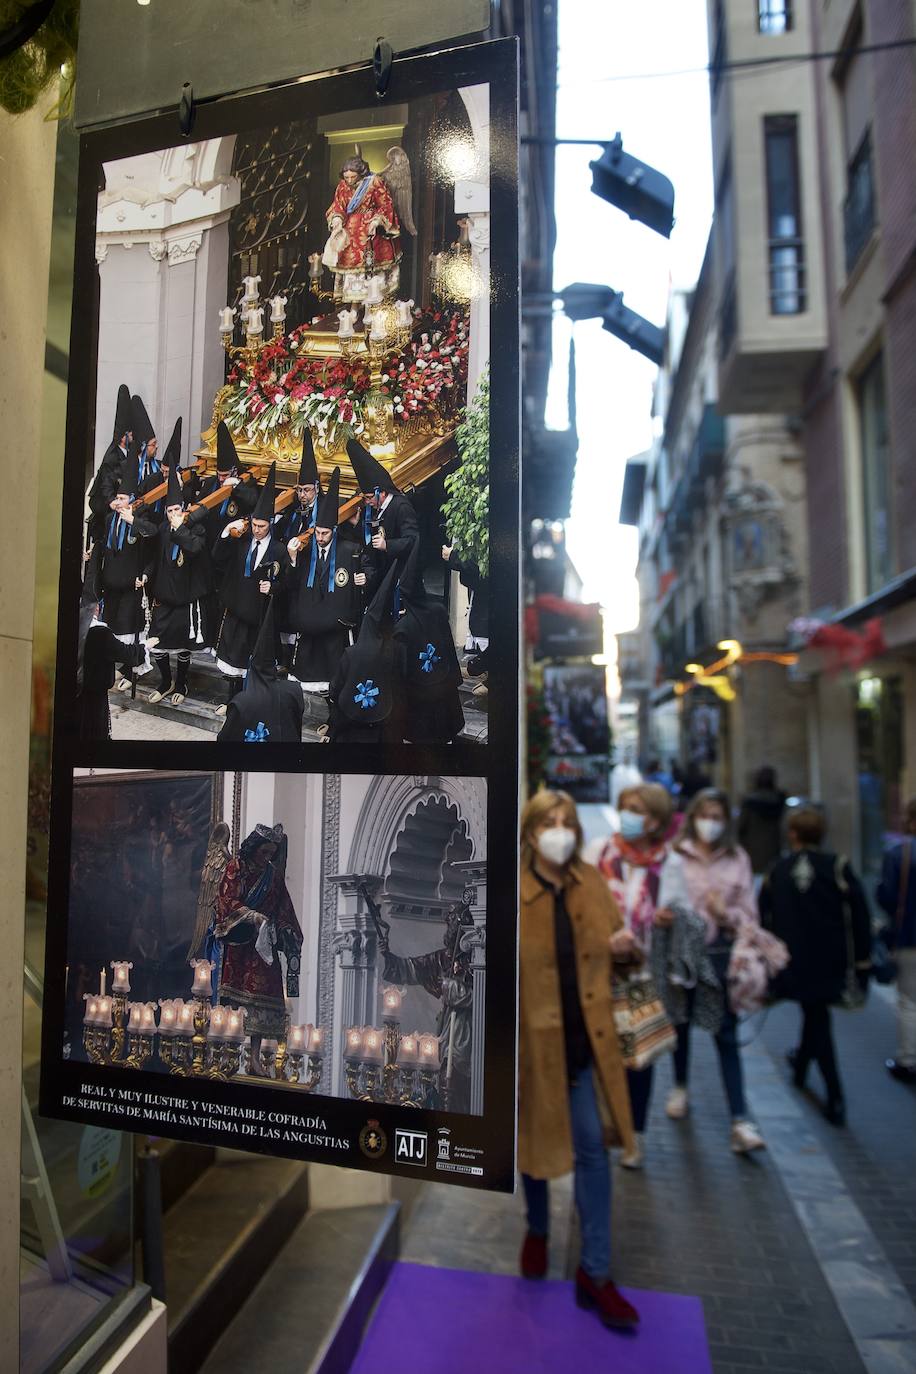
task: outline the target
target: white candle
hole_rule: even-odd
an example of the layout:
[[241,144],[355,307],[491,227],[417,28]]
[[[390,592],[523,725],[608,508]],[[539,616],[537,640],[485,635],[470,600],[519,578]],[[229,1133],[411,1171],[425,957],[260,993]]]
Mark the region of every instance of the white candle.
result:
[[111,1029],[112,1023],[111,1007],[112,1003],[110,996],[99,996],[97,1003],[96,1025]]
[[193,995],[204,1000],[209,999],[212,994],[211,977],[215,965],[207,960],[193,960],[190,965],[194,971],[192,990]]
[[221,333],[232,333],[234,329],[234,324],[235,312],[234,307],[228,306],[219,309],[220,322],[219,329]]
[[346,1030],[345,1035],[345,1058],[352,1059],[359,1059],[361,1055],[363,1036],[362,1028],[352,1027]]
[[408,301],[396,301],[395,306],[398,317],[398,327],[403,328],[411,327],[412,319],[412,311],[414,304],[414,300]]
[[194,1025],[194,1011],[193,1004],[182,1002],[178,1014],[178,1033],[185,1035],[189,1035],[193,1033]]
[[210,1038],[216,1040],[221,1040],[225,1038],[225,1034],[228,1029],[229,1014],[227,1008],[220,1006],[216,1006],[211,1009],[208,1034]]
[[287,1042],[289,1050],[299,1053],[304,1052],[306,1045],[306,1027],[301,1024],[290,1026],[289,1036]]
[[245,1039],[245,1022],[246,1012],[244,1008],[231,1008],[229,1012],[228,1025],[226,1036],[228,1040],[240,1043]]
[[320,253],[316,252],[308,255],[309,267],[309,277],[313,280],[320,279],[322,272],[322,257]]
[[381,1064],[383,1059],[384,1039],[382,1032],[373,1027],[367,1027],[364,1033],[362,1047],[362,1059],[366,1062],[372,1064]]
[[416,1064],[418,1059],[418,1040],[416,1034],[406,1034],[401,1039],[398,1050],[398,1063],[405,1066]]
[[159,1035],[169,1039],[178,1033],[179,1026],[179,1015],[184,1003],[182,999],[160,999],[160,1006]]
[[148,1002],[141,1005],[141,1029],[144,1034],[151,1035],[156,1031],[156,1021],[153,1003]]
[[385,986],[382,991],[383,1011],[384,1017],[397,1020],[401,1008],[402,1000],[401,994],[398,988],[394,986]]
[[142,1022],[142,1004],[138,1003],[129,1003],[129,1012],[128,1031],[135,1034],[141,1030]]
[[129,972],[133,967],[132,962],[124,961],[111,961],[111,966],[113,973],[112,991],[116,993],[126,993],[130,991]]
[[420,1040],[420,1061],[424,1066],[436,1068],[439,1064],[439,1052],[438,1041],[436,1037],[428,1035],[423,1035]]
[[106,975],[104,967],[100,971],[100,989],[99,996],[102,997],[106,994]]
[[90,1025],[97,1024],[98,1016],[98,997],[94,994],[83,994],[86,1005],[84,1016],[84,1025]]
[[309,1054],[319,1056],[323,1053],[323,1030],[319,1027],[309,1025],[308,1032],[307,1047]]
[[366,298],[367,304],[375,305],[382,303],[383,297],[381,281],[376,275],[369,280]]
[[271,311],[270,318],[271,323],[281,323],[285,322],[286,316],[284,308],[287,302],[287,297],[281,295],[277,295],[270,300]]
[[261,279],[260,275],[251,275],[243,278],[244,288],[243,303],[250,304],[256,302],[259,298],[258,285]]

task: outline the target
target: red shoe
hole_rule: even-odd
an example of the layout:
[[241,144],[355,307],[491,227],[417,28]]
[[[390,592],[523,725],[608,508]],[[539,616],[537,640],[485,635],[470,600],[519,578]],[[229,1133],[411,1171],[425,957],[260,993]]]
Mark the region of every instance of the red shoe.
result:
[[543,1279],[547,1273],[548,1263],[548,1255],[547,1238],[530,1232],[526,1234],[520,1254],[520,1268],[522,1276],[527,1279]]
[[575,1279],[577,1304],[584,1309],[597,1309],[597,1314],[605,1326],[618,1329],[631,1329],[639,1323],[639,1315],[635,1308],[622,1296],[610,1280],[598,1285],[579,1266]]

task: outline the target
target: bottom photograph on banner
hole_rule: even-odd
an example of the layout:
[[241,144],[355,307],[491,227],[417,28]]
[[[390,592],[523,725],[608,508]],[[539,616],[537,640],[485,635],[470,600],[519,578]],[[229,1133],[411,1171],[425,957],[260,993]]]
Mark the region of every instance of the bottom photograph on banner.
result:
[[[312,1143],[323,1126],[336,1164],[360,1163],[333,1152],[423,1166],[484,1181],[483,1138],[461,1149],[455,1132],[441,1131],[435,1161],[424,1130],[398,1130],[389,1150],[386,1133],[396,1119],[420,1128],[426,1112],[484,1118],[487,1063],[487,783],[479,777],[176,771],[74,770],[63,1012],[59,1027],[60,1072],[71,1087],[60,1104],[115,1120],[123,1103],[136,1104],[124,1126],[170,1135],[173,1125],[217,1130],[252,1121],[265,1129],[242,1128],[242,1147],[297,1154],[295,1128],[304,1122]],[[502,1052],[511,1090],[515,1053],[503,1036]],[[193,1102],[208,1104],[204,1116],[187,1115]],[[294,1128],[284,1148],[281,1127]],[[505,932],[514,948],[514,920]],[[71,1090],[78,1069],[79,1099]]]

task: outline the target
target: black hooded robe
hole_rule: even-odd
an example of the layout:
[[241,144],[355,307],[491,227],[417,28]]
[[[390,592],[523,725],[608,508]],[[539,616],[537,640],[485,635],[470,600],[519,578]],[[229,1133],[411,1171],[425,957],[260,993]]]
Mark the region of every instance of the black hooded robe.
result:
[[82,651],[82,681],[77,695],[78,731],[81,741],[111,739],[111,730],[108,693],[115,681],[115,665],[137,666],[144,661],[145,651],[142,645],[126,645],[116,638],[106,623],[98,622],[88,628]]
[[376,744],[389,742],[400,743],[404,737],[403,700],[403,649],[393,638],[393,613],[396,566],[392,565],[366,611],[356,643],[345,650],[336,671],[329,682],[329,741],[335,743]]
[[[192,562],[204,548],[204,533],[201,527],[186,523],[173,531],[165,522],[160,530],[155,557],[152,584],[152,610],[150,635],[159,639],[156,654],[176,650],[181,651],[190,649],[192,641],[192,607],[195,600]],[[173,551],[176,547],[179,553],[173,558]]]
[[289,564],[288,552],[271,531],[267,538],[265,551],[258,566],[246,575],[246,562],[253,538],[247,531],[238,538],[228,535],[219,537],[213,547],[212,554],[214,565],[221,573],[220,598],[223,612],[216,649],[217,666],[229,677],[244,676],[255,645],[266,606],[266,597],[259,590],[260,581],[275,583],[283,577]]
[[153,520],[137,514],[131,525],[119,520],[112,512],[104,523],[104,537],[102,545],[101,583],[106,624],[115,636],[134,636],[144,629],[143,593],[135,587],[136,581],[144,576],[151,578],[154,566],[158,528]]
[[249,669],[245,687],[228,702],[225,722],[217,736],[217,742],[246,742],[301,743],[304,705],[301,689],[294,683],[252,665]]
[[319,549],[312,588],[308,586],[313,548],[309,544],[298,556],[296,567],[289,567],[286,577],[287,604],[286,615],[290,629],[298,638],[291,672],[301,683],[328,683],[336,672],[359,617],[359,590],[352,579],[359,570],[358,554],[352,542],[337,540],[334,577],[331,581],[331,545],[325,552]]

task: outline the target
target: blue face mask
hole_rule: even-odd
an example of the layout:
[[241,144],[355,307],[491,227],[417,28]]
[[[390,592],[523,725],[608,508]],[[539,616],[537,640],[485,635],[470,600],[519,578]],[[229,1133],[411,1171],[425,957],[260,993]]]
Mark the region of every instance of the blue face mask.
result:
[[632,840],[642,837],[645,832],[646,816],[626,810],[622,810],[619,814],[620,826],[620,833],[624,839]]

